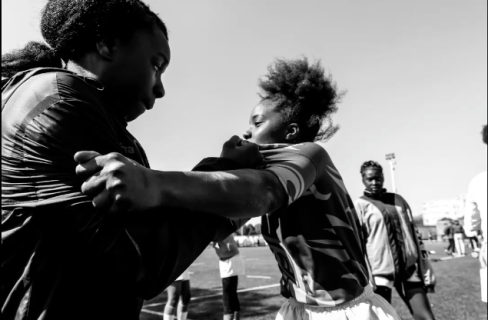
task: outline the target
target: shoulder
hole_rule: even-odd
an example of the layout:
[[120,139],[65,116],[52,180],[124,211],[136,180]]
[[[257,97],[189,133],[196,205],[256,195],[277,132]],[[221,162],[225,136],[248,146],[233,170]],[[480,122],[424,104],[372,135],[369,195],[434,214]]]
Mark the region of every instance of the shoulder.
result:
[[312,163],[319,172],[324,170],[326,165],[331,165],[332,163],[325,149],[320,145],[316,143],[310,142],[306,142],[308,143],[303,143],[289,146],[284,149],[290,153],[308,160]]
[[361,213],[363,213],[366,209],[367,207],[371,205],[371,204],[367,199],[359,198],[358,198],[353,201],[353,202],[356,209],[358,211]]
[[316,143],[310,142],[306,143],[291,145],[289,148],[299,154],[303,156],[308,157],[311,161],[315,162],[319,162],[324,161],[325,157],[329,157],[325,149],[320,145]]
[[481,186],[486,186],[487,182],[487,171],[485,171],[480,173],[473,178],[470,183],[470,188],[477,188]]
[[368,200],[361,197],[359,198],[358,198],[353,201],[355,205],[358,205],[365,206],[370,204],[370,200],[369,202]]
[[19,89],[23,91],[39,91],[44,93],[44,96],[55,96],[60,100],[75,100],[86,101],[91,103],[95,100],[99,100],[99,93],[103,88],[102,84],[95,79],[81,76],[69,71],[60,69],[53,69],[45,68],[32,70],[26,77],[29,77]]
[[282,165],[289,165],[300,168],[313,166],[318,172],[323,170],[328,157],[326,152],[320,145],[313,143],[303,143],[299,144],[291,145],[286,144],[266,145],[261,145],[260,149],[265,158],[265,162],[269,165],[279,163]]
[[407,204],[407,202],[404,197],[397,193],[386,193],[392,196],[395,200],[396,203],[403,204]]

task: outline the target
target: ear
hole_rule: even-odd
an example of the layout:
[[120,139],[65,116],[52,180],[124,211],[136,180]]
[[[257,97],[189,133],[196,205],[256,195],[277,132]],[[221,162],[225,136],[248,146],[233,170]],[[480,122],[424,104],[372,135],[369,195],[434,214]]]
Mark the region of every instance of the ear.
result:
[[299,136],[300,130],[298,124],[294,123],[292,123],[288,125],[286,130],[285,137],[286,141],[290,143],[294,143],[298,141],[297,140]]
[[118,40],[113,41],[109,41],[106,39],[101,39],[103,40],[99,40],[96,44],[96,48],[99,55],[104,59],[112,61],[113,59],[114,52],[116,48],[116,41]]

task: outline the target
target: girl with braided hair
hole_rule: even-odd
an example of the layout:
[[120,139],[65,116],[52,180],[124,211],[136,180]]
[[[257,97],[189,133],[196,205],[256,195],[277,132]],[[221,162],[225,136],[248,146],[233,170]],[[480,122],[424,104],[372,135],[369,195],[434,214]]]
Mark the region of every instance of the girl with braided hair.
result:
[[[403,197],[394,193],[388,193],[383,186],[384,182],[383,167],[375,161],[367,161],[362,164],[360,171],[365,189],[363,196],[355,201],[355,206],[361,226],[362,237],[366,250],[367,258],[375,288],[375,292],[391,303],[392,293],[392,288],[395,287],[416,320],[435,320],[426,292],[433,292],[435,281],[434,275],[427,257],[427,253],[413,220],[411,209]],[[424,266],[429,267],[429,272],[425,274]]]

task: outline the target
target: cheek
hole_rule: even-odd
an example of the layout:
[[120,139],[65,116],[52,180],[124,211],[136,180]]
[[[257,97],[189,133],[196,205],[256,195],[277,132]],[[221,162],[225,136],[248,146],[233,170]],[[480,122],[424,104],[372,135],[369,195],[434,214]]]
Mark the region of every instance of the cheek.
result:
[[261,144],[267,144],[284,142],[283,136],[282,138],[278,129],[274,127],[269,125],[264,125],[256,129],[253,135],[256,141],[256,143]]
[[128,88],[134,93],[139,93],[150,90],[155,80],[155,73],[154,69],[141,63],[132,63],[128,68],[120,80],[124,82],[124,87]]

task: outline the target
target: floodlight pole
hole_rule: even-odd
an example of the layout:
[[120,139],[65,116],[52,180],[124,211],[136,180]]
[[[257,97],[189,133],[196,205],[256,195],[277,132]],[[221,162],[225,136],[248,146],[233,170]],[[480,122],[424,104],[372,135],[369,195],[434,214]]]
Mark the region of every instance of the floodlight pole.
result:
[[386,160],[390,161],[389,162],[391,172],[392,182],[393,193],[396,193],[395,176],[396,161],[395,154],[393,153],[386,155]]

